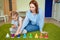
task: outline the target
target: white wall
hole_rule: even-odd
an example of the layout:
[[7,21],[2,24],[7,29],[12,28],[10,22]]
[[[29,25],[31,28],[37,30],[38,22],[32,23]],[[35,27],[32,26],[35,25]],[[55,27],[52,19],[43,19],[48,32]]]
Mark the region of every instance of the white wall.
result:
[[[0,0],[0,15],[3,15],[4,13],[4,7],[3,9],[4,5],[4,1],[2,0]],[[2,12],[2,13],[1,14],[1,12]]]
[[[3,15],[4,15],[4,1],[2,0],[0,0],[0,16]],[[0,20],[4,19],[0,17]]]
[[52,16],[52,18],[57,19],[55,20],[60,21],[60,3],[57,3],[53,4]]
[[[25,11],[29,10],[29,4],[30,0],[16,0],[17,2],[17,10],[20,11]],[[37,0],[37,1],[39,5],[39,9],[40,7],[44,12],[45,10],[45,0]]]

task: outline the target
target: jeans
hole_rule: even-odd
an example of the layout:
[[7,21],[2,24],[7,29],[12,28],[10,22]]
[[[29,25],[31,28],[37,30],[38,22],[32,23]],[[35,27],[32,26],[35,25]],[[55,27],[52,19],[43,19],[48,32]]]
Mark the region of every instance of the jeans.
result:
[[35,24],[31,24],[31,22],[29,22],[29,23],[24,29],[28,30],[26,31],[29,32],[30,32],[39,30],[39,26]]

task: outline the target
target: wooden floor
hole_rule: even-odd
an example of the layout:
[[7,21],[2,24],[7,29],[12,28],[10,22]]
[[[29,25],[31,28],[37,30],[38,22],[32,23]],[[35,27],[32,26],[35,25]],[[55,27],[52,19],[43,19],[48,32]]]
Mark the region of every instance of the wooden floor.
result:
[[60,27],[60,21],[58,21],[52,18],[45,18],[45,23],[52,23]]

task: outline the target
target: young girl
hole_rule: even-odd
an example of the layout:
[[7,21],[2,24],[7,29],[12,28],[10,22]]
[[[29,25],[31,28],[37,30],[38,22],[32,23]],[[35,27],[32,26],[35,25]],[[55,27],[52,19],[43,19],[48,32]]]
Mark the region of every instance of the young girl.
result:
[[[11,23],[12,25],[10,29],[12,39],[13,37],[14,39],[14,34],[17,34],[20,30],[22,26],[22,21],[23,19],[19,16],[17,12],[13,11],[11,14],[12,19]],[[26,33],[25,29],[24,32]],[[19,35],[19,34],[18,33],[18,35]]]
[[[22,29],[26,29],[29,33],[30,32],[38,30],[42,33],[44,24],[44,13],[40,8],[39,10],[37,1],[33,0],[31,0],[29,4],[30,8],[31,9],[26,12],[26,16],[23,22],[22,28],[21,28],[19,33],[20,33],[24,30]],[[15,35],[17,35],[16,33]]]

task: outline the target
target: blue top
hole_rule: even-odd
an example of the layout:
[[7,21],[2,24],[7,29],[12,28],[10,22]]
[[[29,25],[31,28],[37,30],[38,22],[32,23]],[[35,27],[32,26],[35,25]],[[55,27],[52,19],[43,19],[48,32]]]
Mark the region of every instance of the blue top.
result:
[[39,26],[40,32],[42,32],[42,29],[44,25],[44,12],[40,9],[38,9],[39,13],[37,14],[32,14],[32,12],[30,10],[26,12],[26,16],[23,22],[23,24],[21,30],[22,31],[28,24],[30,20],[33,25],[36,24]]

